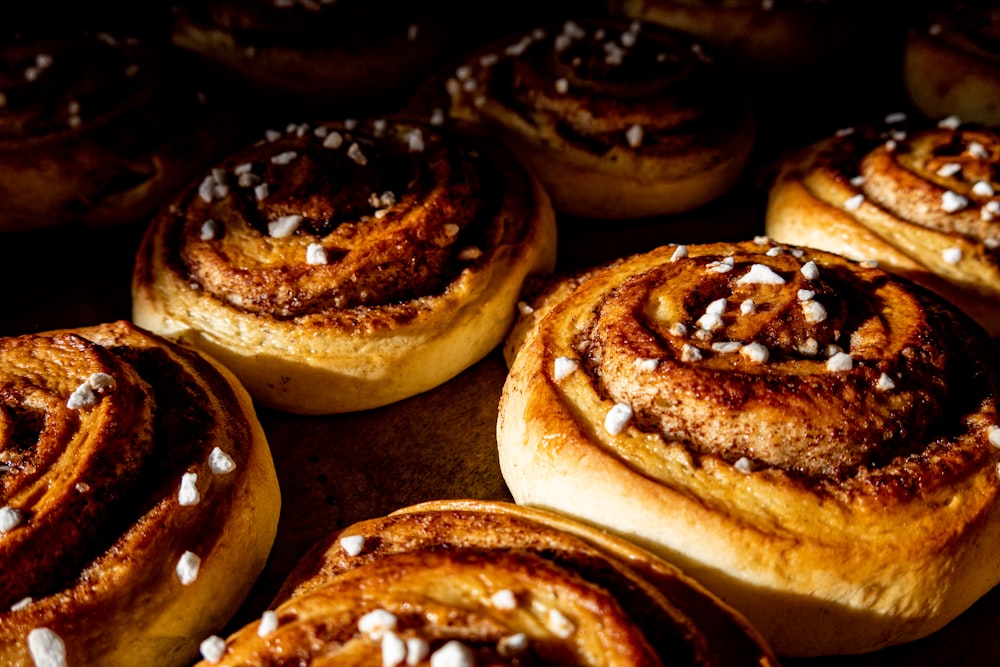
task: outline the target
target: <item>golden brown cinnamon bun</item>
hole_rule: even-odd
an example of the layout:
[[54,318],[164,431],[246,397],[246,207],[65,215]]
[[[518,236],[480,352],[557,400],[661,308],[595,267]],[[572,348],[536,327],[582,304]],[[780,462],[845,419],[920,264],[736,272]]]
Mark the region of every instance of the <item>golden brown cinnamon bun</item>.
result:
[[871,260],[940,292],[980,322],[994,336],[1000,335],[1000,184],[997,165],[1000,160],[1000,138],[995,129],[960,124],[953,118],[946,119],[937,127],[909,127],[893,113],[886,125],[845,129],[798,151],[786,160],[771,189],[766,214],[766,231],[775,240],[827,250],[857,260]]
[[[468,55],[443,84],[437,81],[430,85],[445,89],[444,113],[452,118],[474,122],[500,138],[542,181],[559,212],[590,218],[630,218],[682,212],[704,204],[728,190],[741,176],[753,146],[754,126],[748,104],[738,88],[689,37],[651,25],[596,19],[582,19],[510,36]],[[424,90],[417,95],[418,104],[432,106],[435,94]]]
[[1000,8],[994,2],[953,2],[930,13],[921,24],[908,32],[904,50],[903,74],[906,90],[913,104],[929,118],[938,119],[954,115],[965,121],[1000,126],[1000,31]]
[[469,665],[473,664],[646,665],[742,665],[759,667],[777,664],[769,648],[741,617],[667,563],[625,541],[548,513],[496,501],[432,501],[347,527],[312,551],[297,567],[279,595],[279,605],[225,640],[213,638],[206,643],[204,666],[217,662],[231,666],[283,664],[292,655],[298,664]]
[[478,361],[501,342],[514,317],[521,283],[528,274],[551,270],[555,252],[555,220],[545,192],[500,146],[429,126],[395,119],[292,127],[229,157],[154,220],[139,250],[133,282],[134,319],[138,324],[162,334],[179,337],[212,354],[234,370],[256,400],[296,413],[327,413],[359,410],[387,404],[435,387]]
[[203,637],[223,626],[238,608],[263,567],[275,535],[280,503],[275,472],[266,441],[248,396],[228,371],[196,352],[150,334],[122,321],[93,327],[0,339],[0,549],[4,564],[0,587],[0,660],[6,665],[189,665]]
[[240,116],[222,118],[233,108],[228,98],[198,85],[207,81],[194,75],[182,62],[149,43],[101,32],[39,36],[27,33],[5,41],[0,49],[0,214],[0,231],[16,231],[81,222],[94,226],[137,222],[152,212],[193,176],[241,138]]
[[213,64],[218,69],[241,80],[261,94],[263,103],[300,114],[304,105],[313,113],[366,110],[389,97],[403,95],[446,53],[450,41],[444,8],[439,0],[406,1],[386,0],[214,0],[184,3],[179,6],[173,28],[173,43]]
[[923,636],[943,626],[998,582],[993,555],[1000,546],[1000,444],[995,347],[977,326],[932,293],[888,273],[828,253],[774,244],[762,237],[752,242],[663,247],[608,266],[552,302],[540,304],[542,313],[513,362],[500,404],[497,436],[502,473],[517,503],[558,511],[631,539],[670,559],[748,617],[780,655],[810,655],[863,652]]

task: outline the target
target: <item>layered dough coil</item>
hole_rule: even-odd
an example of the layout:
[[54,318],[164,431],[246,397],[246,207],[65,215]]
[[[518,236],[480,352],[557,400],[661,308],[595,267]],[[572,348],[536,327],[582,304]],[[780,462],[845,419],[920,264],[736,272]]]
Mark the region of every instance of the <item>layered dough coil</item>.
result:
[[153,221],[138,252],[133,283],[134,320],[143,327],[193,343],[230,366],[257,400],[287,411],[310,414],[360,410],[390,403],[438,386],[480,359],[500,343],[514,318],[519,291],[527,274],[552,270],[555,252],[554,216],[544,191],[502,147],[454,132],[399,120],[296,125],[228,158]]
[[914,105],[929,118],[936,119],[956,115],[965,121],[1000,125],[1000,100],[997,91],[1000,87],[1000,8],[989,2],[953,2],[933,10],[908,32],[904,48],[903,73],[905,89]]
[[296,568],[278,596],[279,605],[225,640],[206,646],[204,664],[255,665],[299,664],[466,665],[742,665],[759,667],[777,664],[769,648],[743,618],[670,565],[627,542],[548,513],[497,502],[455,500],[424,503],[345,528],[313,550]]
[[275,535],[280,503],[275,473],[267,444],[247,394],[227,371],[196,352],[161,339],[122,321],[88,328],[0,339],[0,550],[4,564],[0,585],[0,659],[6,665],[186,665],[196,657],[200,640],[223,626],[238,608],[263,567]]
[[707,203],[729,189],[742,174],[754,142],[754,124],[749,107],[738,86],[723,73],[691,37],[647,24],[590,19],[571,21],[509,37],[468,55],[443,84],[447,93],[445,112],[453,118],[475,122],[502,139],[543,182],[559,212],[594,218],[630,218],[682,212]]
[[664,247],[621,261],[552,290],[533,313],[535,321],[514,359],[501,398],[497,433],[502,473],[517,503],[557,511],[629,538],[671,560],[747,616],[780,655],[811,655],[863,652],[925,636],[958,615],[1000,580],[994,557],[1000,542],[996,352],[975,324],[930,293],[885,272],[823,252],[775,244],[763,237],[751,243]]
[[409,94],[411,87],[437,63],[451,43],[443,3],[438,0],[403,2],[380,0],[297,1],[275,2],[271,0],[212,0],[208,2],[179,3],[172,28],[172,41],[177,47],[194,54],[224,73],[233,76],[267,97],[261,101],[268,105],[302,112],[303,105],[317,113],[339,110],[364,110],[394,97]]
[[1000,183],[997,166],[1000,159],[1000,137],[995,129],[960,123],[952,116],[935,127],[912,126],[893,113],[886,124],[846,129],[795,152],[785,161],[771,189],[766,212],[766,232],[776,240],[828,250],[856,260],[870,260],[936,290],[967,311],[994,336],[1000,335]]
[[76,223],[107,225],[134,222],[144,218],[239,137],[242,123],[221,116],[232,108],[229,99],[198,87],[199,80],[161,49],[135,39],[107,33],[60,34],[41,38],[27,33],[6,41],[0,51],[0,198],[5,203],[0,212],[0,232],[20,231]]

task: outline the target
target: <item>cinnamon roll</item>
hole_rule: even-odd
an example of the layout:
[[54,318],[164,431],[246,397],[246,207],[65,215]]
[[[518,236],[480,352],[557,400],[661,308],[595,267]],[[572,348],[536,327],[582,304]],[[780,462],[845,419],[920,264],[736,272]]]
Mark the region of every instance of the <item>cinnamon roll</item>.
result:
[[266,441],[248,396],[228,371],[194,351],[149,334],[123,321],[86,328],[0,339],[0,544],[4,565],[0,581],[0,662],[6,665],[185,665],[195,658],[201,638],[223,626],[239,607],[265,562],[275,534],[280,502],[275,472]]
[[541,315],[515,357],[501,397],[497,434],[502,473],[517,503],[557,511],[631,539],[674,562],[744,614],[780,654],[802,656],[863,652],[925,636],[949,622],[999,581],[993,558],[1000,545],[1000,429],[998,425],[996,348],[977,326],[934,294],[882,270],[821,251],[776,244],[761,236],[753,242],[664,247],[612,264],[553,301],[538,303]]
[[392,0],[213,0],[206,2],[180,2],[172,29],[172,41],[177,47],[196,55],[261,95],[260,102],[282,112],[308,110],[312,113],[348,112],[361,113],[386,104],[394,97],[403,96],[444,56],[451,42],[444,4],[438,0],[400,2]]
[[152,212],[195,174],[241,139],[243,124],[232,110],[232,97],[208,89],[208,80],[187,69],[185,63],[151,43],[105,32],[69,33],[62,31],[49,35],[27,33],[5,40],[0,50],[0,201],[0,231],[9,232],[78,223],[93,225],[123,224],[140,220]]
[[938,119],[954,115],[966,121],[1000,126],[1000,96],[996,93],[1000,87],[1000,8],[994,3],[973,1],[948,3],[928,14],[923,21],[908,32],[904,48],[903,72],[905,88],[913,104],[929,118]]
[[499,146],[465,135],[399,119],[294,126],[233,155],[192,186],[154,220],[139,249],[133,281],[133,316],[138,325],[187,341],[229,365],[257,400],[283,410],[307,414],[355,411],[387,404],[435,387],[475,363],[501,342],[515,315],[520,285],[528,274],[551,270],[555,253],[555,219],[543,189]]
[[741,617],[667,563],[622,540],[550,514],[496,501],[432,501],[347,527],[309,553],[292,574],[278,598],[281,603],[225,640],[211,636],[204,645],[202,666],[276,664],[293,656],[297,664],[339,663],[396,665],[547,664],[572,665],[777,665],[771,651]]
[[588,18],[512,35],[468,55],[452,74],[430,84],[436,91],[421,90],[413,104],[433,106],[437,90],[444,89],[442,108],[444,116],[478,124],[499,138],[537,175],[551,196],[556,210],[570,215],[593,218],[632,218],[687,211],[716,198],[736,183],[746,166],[754,141],[754,124],[747,102],[737,86],[690,37],[652,25]]
[[902,115],[890,114],[886,124],[846,129],[797,151],[785,161],[771,189],[766,214],[766,232],[776,240],[828,250],[856,260],[871,260],[939,292],[968,312],[994,336],[1000,335],[1000,186],[997,167],[1000,156],[1000,136],[994,128],[961,124],[952,116],[934,128],[902,120]]

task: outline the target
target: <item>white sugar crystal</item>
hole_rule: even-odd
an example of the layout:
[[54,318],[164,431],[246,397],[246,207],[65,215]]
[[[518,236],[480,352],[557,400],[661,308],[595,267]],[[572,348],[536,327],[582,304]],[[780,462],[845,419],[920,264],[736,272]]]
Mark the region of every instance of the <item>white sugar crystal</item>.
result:
[[425,660],[430,653],[430,644],[425,640],[418,637],[412,637],[406,639],[406,649],[407,651],[406,664],[412,667],[421,663]]
[[876,383],[876,389],[879,391],[887,391],[891,390],[895,388],[895,384],[888,374],[882,372]]
[[980,180],[973,185],[972,192],[978,196],[986,197],[990,197],[994,196],[994,189],[990,183],[986,181]]
[[253,162],[244,162],[234,167],[233,171],[237,176],[249,173],[252,171],[253,166]]
[[634,363],[637,369],[644,372],[652,372],[656,370],[660,363],[658,359],[652,358],[637,358]]
[[741,314],[746,315],[756,312],[756,305],[753,299],[745,299],[740,305],[740,310]]
[[579,364],[576,360],[566,357],[559,357],[554,360],[553,376],[556,381],[560,381],[564,379],[574,372],[579,368]]
[[563,614],[558,610],[553,608],[548,611],[547,618],[550,629],[558,638],[565,639],[571,636],[575,631],[575,625]]
[[295,160],[298,156],[297,152],[293,151],[284,151],[271,157],[271,163],[278,165],[286,165]]
[[814,356],[818,354],[819,348],[818,342],[812,337],[808,338],[797,348],[800,353],[806,356]]
[[273,142],[279,139],[282,135],[282,133],[276,130],[272,129],[265,130],[265,139],[269,142]]
[[851,127],[839,128],[835,133],[835,136],[840,138],[852,135],[855,131],[855,128]]
[[828,371],[835,372],[850,371],[853,366],[853,360],[851,356],[844,352],[837,352],[828,359],[826,365]]
[[84,382],[74,390],[68,398],[66,405],[70,409],[79,409],[85,407],[94,405],[96,402],[96,396],[89,382]]
[[385,632],[394,631],[397,625],[397,617],[388,611],[383,609],[376,609],[361,616],[358,621],[358,630],[372,639],[379,640]]
[[943,177],[949,177],[953,176],[961,171],[961,165],[958,163],[944,163],[936,172],[936,174]]
[[741,457],[733,464],[735,469],[740,472],[745,474],[753,472],[753,464],[751,460],[744,456]]
[[178,493],[178,503],[182,506],[193,506],[199,504],[201,497],[197,486],[198,474],[192,472],[182,474],[180,487]]
[[235,470],[235,463],[231,457],[220,448],[216,446],[210,453],[208,459],[209,467],[212,473],[218,475],[223,474],[227,474]]
[[896,150],[897,146],[897,141],[890,139],[883,144],[886,150],[891,152]]
[[968,199],[961,195],[949,190],[942,194],[941,203],[942,209],[946,212],[951,213],[959,211],[967,207],[969,203]]
[[343,137],[338,131],[332,131],[324,139],[322,144],[324,148],[337,149],[343,144]]
[[469,261],[477,259],[482,256],[482,251],[478,247],[470,246],[462,249],[457,255],[458,259],[465,261]]
[[566,94],[569,89],[569,81],[565,78],[560,78],[555,81],[554,86],[557,93],[562,94]]
[[213,664],[220,662],[225,652],[226,644],[224,639],[218,636],[213,635],[202,641],[199,646],[200,652],[205,660]]
[[806,301],[812,299],[816,294],[814,290],[802,289],[798,289],[797,296],[798,300],[802,301]]
[[521,316],[524,316],[530,315],[535,312],[533,307],[527,303],[523,301],[518,301],[517,305],[518,310]]
[[367,164],[367,159],[360,147],[355,141],[348,147],[347,156],[357,164],[363,166]]
[[687,327],[682,323],[675,323],[670,327],[669,332],[672,335],[676,337],[681,337],[687,335]]
[[778,246],[767,249],[769,250],[765,254],[769,257],[775,257],[786,253],[785,248],[777,247]]
[[906,113],[900,112],[894,112],[896,113],[891,113],[885,116],[885,123],[889,124],[893,124],[903,122],[907,119]]
[[604,422],[604,427],[607,432],[612,435],[618,435],[623,432],[632,418],[633,414],[633,410],[629,405],[622,403],[617,403],[607,412]]
[[4,507],[0,507],[0,532],[5,533],[10,531],[22,523],[22,513],[18,510],[5,505]]
[[861,187],[865,182],[865,177],[860,175],[851,178],[849,182],[852,186],[857,187]]
[[348,536],[340,537],[339,543],[341,547],[349,556],[354,557],[359,555],[363,551],[365,543],[365,537],[362,535],[352,535]]
[[982,220],[989,221],[1000,215],[1000,201],[995,200],[986,203],[981,209],[980,214]]
[[751,343],[740,347],[740,354],[749,360],[756,363],[765,363],[769,358],[769,351],[767,347],[758,343]]
[[753,243],[757,245],[768,245],[771,240],[769,236],[763,235],[758,235],[753,238]]
[[673,262],[688,256],[688,249],[686,245],[678,245],[675,249],[671,256],[670,261]]
[[387,121],[384,119],[377,119],[372,122],[373,133],[375,137],[382,137],[384,134],[387,127]]
[[857,210],[865,200],[864,194],[858,193],[845,200],[843,205],[846,210],[851,211]]
[[1000,426],[991,425],[988,430],[987,435],[989,443],[995,447],[1000,448]]
[[958,264],[962,260],[963,254],[962,250],[957,247],[950,247],[942,250],[942,258],[946,263],[954,265]]
[[940,120],[937,124],[938,127],[942,129],[953,130],[957,129],[962,123],[961,119],[957,116],[951,115]]
[[742,348],[742,344],[737,341],[724,341],[711,344],[711,349],[715,352],[722,354],[734,353],[738,351]]
[[254,194],[256,201],[260,202],[266,199],[270,195],[268,183],[260,183],[254,187]]
[[503,657],[508,658],[516,656],[527,650],[528,646],[528,638],[526,634],[522,633],[518,633],[501,638],[497,645],[497,651]]
[[214,220],[206,220],[201,224],[200,235],[200,239],[204,241],[211,240],[217,237],[219,226]]
[[685,362],[694,362],[703,360],[701,351],[697,348],[688,344],[685,344],[682,349],[681,359]]
[[626,137],[630,146],[634,148],[640,146],[643,138],[643,130],[641,126],[637,124],[633,124],[626,132]]
[[266,637],[276,630],[278,626],[278,615],[276,611],[272,610],[267,610],[262,613],[260,621],[258,625],[257,634],[260,637]]
[[786,281],[769,267],[762,264],[753,264],[747,273],[742,276],[736,281],[738,285],[757,284],[762,284],[777,285],[784,284]]
[[419,153],[424,151],[425,145],[423,134],[419,128],[414,128],[405,133],[405,137],[409,151],[412,153]]
[[801,274],[808,280],[816,280],[819,276],[819,270],[815,262],[810,260],[803,265],[800,270]]
[[828,314],[824,306],[818,302],[811,299],[801,302],[801,305],[806,322],[810,324],[816,324],[826,320]]
[[328,260],[327,254],[325,249],[320,243],[311,243],[307,246],[306,253],[306,262],[310,265],[323,265],[327,264]]
[[298,228],[303,219],[303,216],[294,214],[279,217],[275,220],[268,223],[268,234],[273,238],[285,238],[291,236]]
[[733,270],[735,261],[732,257],[728,257],[721,260],[712,262],[707,265],[707,269],[711,272],[718,273],[727,273]]
[[697,320],[696,324],[702,329],[708,331],[714,331],[722,328],[724,324],[721,316],[714,313],[706,313]]
[[197,578],[201,562],[200,556],[190,551],[185,551],[181,556],[178,561],[175,569],[176,575],[181,584],[187,586],[194,582]]
[[97,372],[90,375],[87,381],[93,390],[99,394],[114,388],[116,383],[113,377],[107,373]]
[[199,185],[198,192],[199,198],[207,203],[211,203],[213,200],[213,195],[215,184],[213,181],[211,176],[206,176]]
[[434,109],[431,114],[429,119],[429,123],[433,126],[440,126],[444,124],[445,120],[445,115],[443,109]]
[[720,315],[725,312],[726,304],[726,298],[720,298],[711,302],[706,308],[706,314],[711,314]]
[[393,632],[385,632],[381,639],[381,643],[382,667],[395,667],[403,663],[406,658],[406,646],[404,641],[397,635]]
[[27,638],[28,650],[35,667],[67,667],[66,649],[63,640],[53,631],[47,628],[35,628],[29,632]]
[[475,664],[474,655],[470,649],[463,644],[455,640],[451,640],[444,645],[430,656],[430,663],[431,667],[474,667]]
[[504,589],[494,593],[490,599],[492,606],[501,610],[512,610],[517,608],[517,600],[513,592],[509,589]]
[[989,153],[985,147],[980,142],[971,142],[967,149],[968,153],[973,157],[979,159],[986,159],[989,157]]

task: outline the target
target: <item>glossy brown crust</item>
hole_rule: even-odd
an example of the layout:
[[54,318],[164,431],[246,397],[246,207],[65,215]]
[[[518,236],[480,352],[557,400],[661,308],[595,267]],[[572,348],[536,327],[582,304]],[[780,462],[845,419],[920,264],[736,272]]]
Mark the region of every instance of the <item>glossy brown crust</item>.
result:
[[[68,664],[137,665],[182,665],[191,662],[203,637],[219,629],[238,608],[264,564],[275,534],[280,503],[276,478],[267,445],[247,395],[227,371],[193,351],[151,335],[124,322],[74,330],[1,339],[0,435],[4,465],[0,505],[19,511],[21,522],[0,535],[4,560],[0,622],[0,659],[7,665],[33,665],[28,634],[43,628],[61,638]],[[202,559],[196,580],[182,585],[175,568],[188,550]],[[198,504],[180,504],[182,476],[195,473]],[[236,465],[229,473],[214,473],[208,459],[217,447]],[[83,385],[91,387],[91,399],[78,408],[68,399]]]
[[[737,615],[669,565],[633,545],[557,516],[504,503],[481,501],[433,501],[350,526],[316,547],[296,568],[277,597],[278,628],[262,638],[258,634],[259,622],[252,623],[229,638],[223,660],[227,664],[279,664],[290,655],[309,664],[370,664],[381,661],[382,645],[358,630],[359,619],[373,609],[389,610],[399,619],[394,634],[405,639],[424,639],[435,652],[447,641],[456,640],[472,651],[477,664],[651,665],[771,665],[777,662],[752,629]],[[527,648],[515,653],[503,648],[517,632],[528,636]],[[361,552],[351,557],[342,545],[341,538],[364,538]],[[513,594],[514,605],[507,609],[493,596],[503,590]]]
[[[231,156],[157,217],[139,249],[133,282],[134,316],[139,324],[163,334],[184,337],[231,366],[257,400],[297,413],[337,412],[375,407],[434,387],[472,364],[500,342],[512,320],[521,283],[530,273],[552,270],[555,248],[554,218],[546,195],[501,147],[428,126],[396,119],[351,125],[297,126]],[[273,225],[289,224],[283,233]]]
[[102,33],[40,38],[25,36],[6,42],[0,53],[0,91],[0,195],[5,203],[0,216],[0,231],[18,231],[81,222],[94,225],[134,223],[153,211],[182,184],[240,136],[241,121],[220,118],[231,109],[232,98],[205,96],[179,62],[134,39]]
[[995,92],[1000,86],[1000,9],[984,2],[957,2],[932,12],[908,33],[904,54],[903,71],[905,87],[913,104],[928,117],[934,119],[955,115],[966,121],[1000,126],[1000,100]]
[[962,125],[955,129],[906,122],[845,130],[800,150],[785,162],[771,189],[766,217],[767,233],[777,240],[824,249],[857,260],[870,260],[941,293],[970,314],[994,336],[1000,333],[1000,187],[996,166],[1000,153],[1000,138],[994,129],[976,125]]
[[686,32],[702,40],[722,55],[730,65],[742,71],[762,77],[772,77],[778,74],[802,71],[829,63],[846,53],[848,46],[859,34],[858,6],[849,1],[819,2],[780,0],[770,4],[756,0],[610,0],[608,4],[612,12],[631,18],[644,20]]
[[[568,514],[634,539],[677,562],[755,622],[779,653],[801,655],[866,651],[922,636],[942,626],[995,584],[993,569],[980,562],[1000,538],[996,515],[998,450],[989,441],[997,438],[995,350],[979,328],[926,292],[878,270],[823,252],[779,245],[762,238],[757,242],[664,248],[623,260],[536,305],[536,322],[515,358],[501,398],[498,433],[501,468],[515,501]],[[629,409],[619,431],[608,417],[616,404]]]
[[[574,215],[599,218],[625,218],[685,211],[711,200],[729,188],[743,171],[753,142],[754,126],[746,100],[738,89],[687,36],[645,24],[583,18],[512,35],[467,55],[443,83],[435,81],[430,85],[445,88],[444,111],[453,118],[476,122],[500,138],[537,174],[553,198],[556,209]],[[436,97],[425,92],[424,105]]]
[[222,71],[251,85],[255,90],[272,96],[269,105],[283,102],[273,96],[288,96],[289,108],[300,108],[303,103],[315,112],[337,109],[361,109],[390,95],[402,95],[442,57],[449,43],[445,9],[438,0],[411,2],[359,0],[339,0],[335,2],[290,2],[216,0],[181,4],[174,21],[172,36],[173,44],[199,56]]

